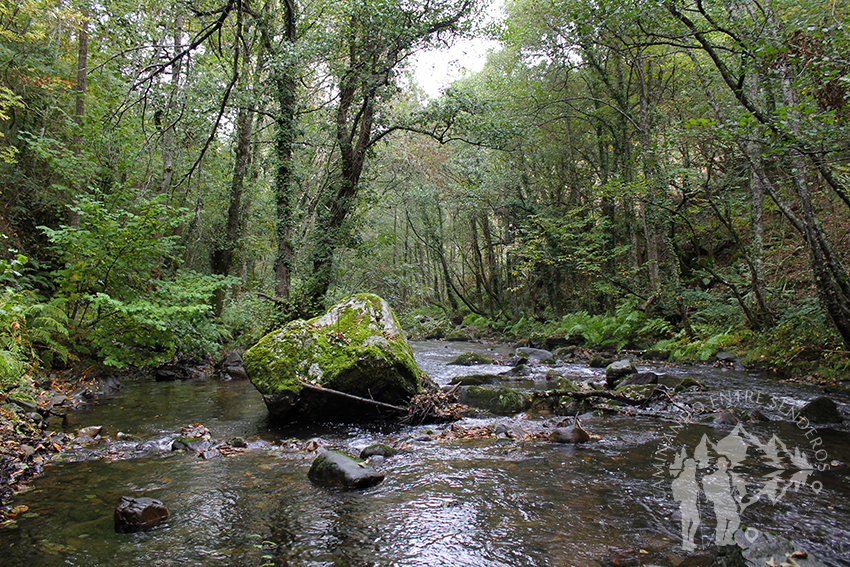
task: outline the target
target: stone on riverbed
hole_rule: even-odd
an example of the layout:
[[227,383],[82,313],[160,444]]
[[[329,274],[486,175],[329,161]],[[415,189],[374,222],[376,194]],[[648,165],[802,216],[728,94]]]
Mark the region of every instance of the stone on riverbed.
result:
[[363,449],[360,454],[360,458],[364,460],[374,456],[389,457],[396,455],[399,452],[394,448],[388,445],[381,443],[377,443],[368,446]]
[[318,455],[312,464],[308,474],[309,479],[316,484],[327,486],[334,486],[346,488],[367,488],[378,484],[383,481],[384,476],[364,461],[336,451],[324,451]]
[[622,359],[608,365],[606,368],[606,384],[609,389],[613,389],[617,382],[619,380],[623,377],[638,373],[630,359]]
[[161,501],[146,497],[134,498],[125,496],[120,498],[114,513],[114,524],[116,533],[133,533],[150,529],[164,523],[170,514]]
[[466,351],[447,364],[452,365],[469,366],[487,364],[492,364],[492,359],[473,351]]
[[262,394],[272,419],[277,421],[299,419],[364,419],[385,417],[375,405],[305,387],[304,383],[392,405],[403,405],[422,389],[421,375],[397,319],[386,301],[373,294],[358,294],[340,302],[322,316],[307,321],[297,320],[267,335],[243,355],[244,367],[253,384]]
[[574,444],[583,443],[590,440],[590,436],[585,430],[578,426],[573,426],[571,427],[560,427],[553,430],[549,435],[548,440],[554,442],[559,443]]
[[521,347],[516,349],[516,355],[527,358],[530,360],[537,360],[537,361],[553,359],[553,355],[550,351],[528,347]]
[[842,422],[844,419],[835,402],[828,397],[822,396],[806,404],[801,410],[799,415],[812,423],[835,423]]
[[461,387],[458,391],[458,398],[460,403],[499,414],[513,414],[521,412],[530,407],[530,397],[524,393],[508,387],[488,388],[478,386]]

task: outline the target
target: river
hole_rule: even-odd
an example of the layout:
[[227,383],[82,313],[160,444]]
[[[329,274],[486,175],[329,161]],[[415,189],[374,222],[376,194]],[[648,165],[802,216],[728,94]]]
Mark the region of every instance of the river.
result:
[[[682,558],[708,550],[718,534],[712,508],[703,497],[701,521],[694,534],[697,551],[684,551],[680,508],[671,491],[670,466],[680,452],[696,456],[702,438],[716,444],[731,433],[733,427],[665,420],[639,415],[587,415],[581,421],[594,440],[581,446],[555,444],[541,439],[511,439],[503,435],[464,439],[444,434],[448,426],[347,425],[269,426],[263,400],[250,383],[218,380],[158,383],[147,377],[128,380],[120,393],[70,413],[71,428],[101,425],[108,442],[65,455],[65,461],[53,463],[13,504],[26,507],[13,525],[0,530],[3,566],[373,566],[523,566],[678,565]],[[782,414],[817,395],[817,390],[728,369],[696,367],[664,369],[674,379],[691,376],[710,387],[689,401],[709,405],[722,395],[736,408],[758,409],[774,421],[744,424],[750,447],[735,472],[752,497],[760,487],[765,495],[740,512],[739,537],[769,533],[793,540],[829,565],[850,565],[850,441],[846,426],[802,429]],[[320,443],[356,452],[375,441],[401,446],[401,453],[377,465],[387,478],[374,488],[356,491],[331,490],[311,485],[306,475],[315,453],[302,450]],[[504,372],[505,366],[455,367],[445,364],[463,350],[476,349],[496,358],[508,353],[507,347],[422,341],[412,345],[421,368],[442,385],[457,373]],[[146,533],[115,534],[112,510],[123,495],[155,497],[171,510],[166,524]],[[226,457],[209,460],[166,449],[182,426],[204,423],[215,440],[246,439],[250,448]],[[786,457],[780,466],[764,457],[771,447],[783,456],[799,454],[813,467],[794,478]],[[577,380],[598,379],[602,372],[580,364],[560,364],[556,369]],[[461,429],[524,421],[493,417],[462,420]],[[513,384],[530,390],[551,387],[542,377]]]

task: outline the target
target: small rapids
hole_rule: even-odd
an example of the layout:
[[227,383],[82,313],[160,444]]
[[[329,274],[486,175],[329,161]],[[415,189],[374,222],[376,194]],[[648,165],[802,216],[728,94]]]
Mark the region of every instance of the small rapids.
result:
[[[695,532],[696,551],[683,550],[681,507],[672,495],[670,467],[682,452],[695,456],[703,438],[713,447],[733,432],[732,426],[684,422],[638,415],[585,415],[581,423],[594,438],[585,445],[561,445],[537,438],[514,439],[501,435],[463,437],[449,434],[452,430],[545,420],[547,416],[468,418],[454,425],[426,426],[313,424],[271,428],[260,394],[247,382],[194,381],[161,383],[139,377],[113,397],[101,399],[70,415],[71,429],[102,424],[104,441],[69,453],[13,501],[21,510],[14,523],[0,530],[3,566],[337,566],[531,566],[676,565],[685,557],[711,550],[717,522],[711,504],[703,498],[701,522]],[[802,430],[785,415],[817,395],[816,390],[722,368],[661,368],[672,379],[694,377],[709,388],[689,395],[688,402],[759,410],[773,421],[743,424],[747,433],[765,452],[775,436],[788,454],[796,452],[828,469],[808,471],[805,481],[752,503],[740,515],[742,533],[771,533],[792,540],[829,565],[850,565],[850,438],[845,426]],[[330,490],[312,485],[306,477],[317,445],[328,445],[355,453],[375,441],[400,447],[401,452],[376,465],[387,478],[376,487],[355,491]],[[412,344],[421,369],[443,386],[460,374],[499,374],[510,369],[504,359],[512,352],[505,346],[427,341]],[[171,510],[167,523],[146,533],[115,534],[112,513],[120,496],[146,496],[160,500]],[[167,450],[181,428],[193,423],[204,423],[214,440],[244,439],[248,446],[230,456],[207,460],[191,454]],[[753,449],[737,463],[738,478],[751,493],[775,479],[790,479],[794,471],[779,469]],[[497,378],[497,383],[535,391],[554,387],[543,367],[521,381]],[[602,380],[603,370],[561,362],[554,369],[576,381]],[[464,367],[446,364],[465,350],[475,350],[494,360],[494,364]]]

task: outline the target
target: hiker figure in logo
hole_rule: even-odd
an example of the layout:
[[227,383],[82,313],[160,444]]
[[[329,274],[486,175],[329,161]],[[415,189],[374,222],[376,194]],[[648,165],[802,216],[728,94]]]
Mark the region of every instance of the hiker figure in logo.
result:
[[729,468],[730,461],[721,455],[717,460],[717,471],[704,477],[702,481],[703,489],[708,500],[713,503],[716,520],[716,529],[715,542],[717,546],[733,545],[735,541],[734,537],[740,525],[739,505],[747,490],[741,491],[740,480]]
[[682,470],[672,482],[672,492],[674,500],[681,502],[680,507],[682,519],[682,529],[683,549],[689,551],[694,550],[696,533],[700,523],[700,516],[698,507],[699,495],[699,485],[696,478],[696,461],[692,458],[681,460],[685,453],[684,448],[676,463],[671,467],[671,471]]

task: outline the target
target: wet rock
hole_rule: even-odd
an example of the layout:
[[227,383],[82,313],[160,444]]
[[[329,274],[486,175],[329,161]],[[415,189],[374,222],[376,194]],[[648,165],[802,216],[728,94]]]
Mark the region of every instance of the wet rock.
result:
[[728,546],[723,550],[730,554],[740,553],[746,563],[723,563],[717,562],[716,565],[735,567],[742,565],[746,567],[759,567],[767,565],[789,565],[799,567],[826,567],[826,565],[797,544],[780,536],[773,535],[765,532],[759,533],[757,538],[750,542],[745,535],[750,532],[743,530],[739,530],[735,537],[737,546]]
[[553,359],[553,355],[550,351],[546,350],[527,347],[521,347],[516,350],[516,355],[532,360],[540,361],[542,360]]
[[734,363],[739,358],[733,354],[726,352],[720,352],[716,354],[716,359],[721,362]]
[[113,395],[123,389],[123,385],[119,379],[119,378],[113,375],[106,375],[97,377],[97,388],[94,394],[106,396]]
[[479,386],[461,387],[458,392],[458,398],[460,403],[495,413],[507,414],[518,413],[528,408],[530,403],[529,397],[525,394],[508,387],[494,388],[487,388]]
[[395,455],[399,452],[394,448],[386,444],[378,443],[367,446],[360,451],[360,458],[365,460],[373,456],[390,457]]
[[200,458],[207,460],[218,458],[222,456],[221,452],[217,450],[207,450],[200,453]]
[[231,351],[225,355],[218,365],[221,380],[247,380],[248,376],[243,366],[242,353],[239,351]]
[[102,426],[90,426],[83,428],[79,429],[76,433],[77,436],[85,436],[93,438],[100,434],[102,430]]
[[574,349],[577,348],[577,341],[569,339],[561,336],[550,337],[545,338],[542,344],[545,349],[551,351],[557,351],[563,348],[570,348]]
[[646,372],[644,373],[640,373],[627,377],[624,381],[620,383],[620,386],[635,385],[658,384],[660,376],[652,372]]
[[174,451],[191,451],[199,453],[207,451],[211,445],[211,441],[202,437],[177,437],[172,443],[170,448]]
[[474,340],[474,337],[471,331],[464,329],[459,328],[451,330],[445,333],[444,340],[452,342],[468,342]]
[[566,360],[572,358],[575,354],[578,348],[576,345],[572,345],[559,348],[553,352],[553,356],[555,360]]
[[801,410],[799,414],[811,423],[835,423],[842,422],[844,418],[835,402],[830,398],[823,396],[816,399],[806,404]]
[[702,391],[704,387],[701,383],[694,379],[690,377],[685,377],[676,387],[675,385],[674,391],[678,393],[683,391],[690,390]]
[[569,427],[558,427],[551,432],[548,437],[549,441],[557,443],[574,444],[583,443],[590,440],[590,436],[584,429],[579,426],[573,426]]
[[666,350],[656,349],[648,349],[640,356],[646,360],[650,360],[661,361],[668,360],[670,356],[670,352]]
[[606,386],[612,390],[620,379],[626,376],[638,373],[634,365],[630,359],[622,359],[608,365],[606,368]]
[[[331,390],[392,405],[403,405],[423,389],[420,371],[395,315],[386,301],[373,294],[358,294],[339,302],[324,315],[307,321],[297,320],[265,336],[243,355],[245,368],[252,382],[262,395],[273,421],[291,421],[295,419],[339,420],[380,418],[386,416],[386,409],[348,397],[341,396],[322,390]],[[319,389],[305,387],[306,382],[319,385]]]
[[492,359],[473,351],[466,351],[447,364],[451,365],[468,366],[487,364],[492,364]]
[[725,409],[727,410],[720,410],[714,420],[715,425],[737,425],[740,420],[733,410]]
[[453,377],[450,383],[452,385],[459,384],[463,386],[470,386],[475,385],[490,384],[494,382],[497,377],[493,375],[483,374],[472,374],[474,375],[459,376]]
[[157,382],[161,382],[174,381],[185,378],[185,373],[174,365],[167,365],[169,366],[157,368],[155,371],[155,378]]
[[744,420],[751,422],[766,422],[771,421],[771,419],[755,408],[754,410],[745,410],[740,417]]
[[367,488],[379,484],[386,477],[364,461],[336,451],[327,451],[318,455],[312,464],[308,474],[309,479],[316,484],[324,486],[336,486],[346,488]]
[[132,533],[147,530],[162,524],[169,518],[169,512],[162,502],[151,498],[134,498],[125,496],[120,498],[114,512],[114,524],[116,533]]
[[604,368],[614,362],[614,361],[604,357],[600,355],[595,355],[590,358],[588,362],[588,366],[592,368]]

